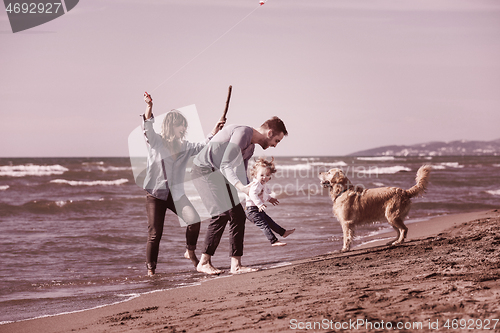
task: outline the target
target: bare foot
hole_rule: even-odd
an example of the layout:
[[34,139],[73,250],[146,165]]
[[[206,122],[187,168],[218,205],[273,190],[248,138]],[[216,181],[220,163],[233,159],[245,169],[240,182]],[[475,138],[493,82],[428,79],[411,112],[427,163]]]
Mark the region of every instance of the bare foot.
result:
[[216,268],[210,263],[203,264],[199,263],[196,268],[198,272],[204,273],[210,275],[218,275],[224,272],[225,271]]
[[285,246],[287,243],[282,242],[278,241],[277,242],[270,244],[273,246]]
[[148,269],[148,271],[147,275],[150,277],[154,276],[155,275],[155,271],[152,269]]
[[230,273],[233,274],[239,274],[253,272],[257,271],[258,269],[243,266],[241,262],[241,256],[232,256],[231,259],[231,268]]
[[237,266],[239,267],[231,268],[231,274],[240,274],[252,272],[258,271],[259,270],[254,268],[242,266]]
[[190,259],[195,267],[197,267],[199,263],[199,262],[198,258],[197,258],[194,250],[186,250],[185,254],[184,252],[184,256],[186,259]]
[[296,229],[289,229],[291,230],[286,230],[282,237],[285,238],[292,234],[295,230]]

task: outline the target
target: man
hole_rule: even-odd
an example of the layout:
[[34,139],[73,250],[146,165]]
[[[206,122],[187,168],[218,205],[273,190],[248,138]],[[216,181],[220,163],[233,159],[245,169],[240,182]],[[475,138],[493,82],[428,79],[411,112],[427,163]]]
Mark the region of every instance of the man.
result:
[[197,267],[197,271],[212,275],[216,275],[224,272],[212,266],[211,259],[218,246],[226,225],[229,221],[230,227],[230,241],[231,273],[235,274],[256,271],[251,268],[242,266],[241,261],[242,256],[246,215],[237,195],[237,190],[244,193],[249,194],[247,172],[248,161],[253,155],[255,144],[259,144],[264,149],[275,147],[288,133],[282,120],[277,117],[273,117],[265,122],[257,129],[248,126],[232,125],[227,126],[215,135],[210,142],[195,158],[192,170],[193,182],[198,191],[205,206],[212,216],[206,234],[204,251]]

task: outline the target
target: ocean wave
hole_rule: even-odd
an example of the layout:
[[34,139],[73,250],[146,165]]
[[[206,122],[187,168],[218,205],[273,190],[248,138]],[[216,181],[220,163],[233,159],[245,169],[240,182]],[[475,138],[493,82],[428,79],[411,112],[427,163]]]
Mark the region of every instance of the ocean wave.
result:
[[111,198],[96,197],[79,200],[67,199],[54,200],[38,199],[29,201],[19,205],[4,203],[0,203],[0,211],[6,216],[26,215],[26,213],[37,214],[69,214],[73,213],[82,214],[86,216],[101,211],[109,212],[114,211],[122,211],[124,207],[139,204],[144,202],[144,196],[139,197],[132,197],[115,200]]
[[498,190],[489,190],[485,192],[488,193],[492,195],[500,195],[500,189]]
[[123,178],[121,179],[114,180],[108,181],[101,180],[93,181],[72,181],[63,179],[59,179],[51,180],[50,183],[65,184],[67,184],[71,186],[106,186],[121,185],[128,182],[128,180]]
[[441,163],[433,165],[431,165],[432,169],[441,170],[443,170],[447,168],[463,168],[464,166],[459,164],[458,162],[448,162],[444,163]]
[[395,157],[393,156],[381,156],[379,157],[360,157],[356,158],[359,160],[376,161],[388,161],[395,160]]
[[291,159],[294,161],[312,161],[319,160],[319,158],[305,157],[300,158],[296,157]]
[[1,186],[0,187],[0,191],[3,191],[8,189],[11,187],[8,185],[3,185]]
[[25,164],[27,165],[4,166],[0,166],[0,176],[14,177],[37,176],[41,176],[60,175],[70,170],[60,165],[43,165]]
[[103,161],[96,161],[94,162],[82,162],[81,164],[83,168],[83,170],[87,171],[91,171],[98,170],[103,172],[116,171],[128,171],[133,169],[130,165],[124,166],[116,166],[108,165]]
[[117,167],[111,166],[105,167],[99,166],[98,169],[104,172],[113,171],[127,171],[132,170],[132,168],[131,166],[125,167]]
[[104,165],[105,162],[103,161],[96,161],[92,162],[82,162],[82,165]]
[[310,165],[315,166],[329,166],[333,167],[338,166],[347,166],[348,164],[343,161],[337,161],[333,162],[328,162],[330,163],[322,162],[317,162],[309,163]]
[[500,167],[500,164],[493,164],[492,166],[496,167]]
[[461,165],[457,162],[451,162],[447,163],[442,163],[440,164],[444,165],[448,167],[457,168],[464,168],[464,165]]
[[329,168],[347,166],[346,162],[341,161],[337,161],[335,162],[319,162],[305,163],[289,165],[278,165],[275,167],[279,170],[309,170],[322,167]]
[[68,204],[73,202],[73,200],[59,200],[54,202],[56,206],[61,207],[63,207]]
[[36,200],[32,200],[21,205],[12,205],[4,203],[0,203],[0,209],[5,216],[24,214],[28,213],[39,214],[55,213],[60,212],[62,208],[72,201],[71,200],[65,201]]
[[359,168],[356,172],[360,173],[369,174],[393,174],[404,171],[407,172],[411,171],[411,169],[407,167],[401,166],[392,166],[390,167],[371,167],[367,169],[363,169]]

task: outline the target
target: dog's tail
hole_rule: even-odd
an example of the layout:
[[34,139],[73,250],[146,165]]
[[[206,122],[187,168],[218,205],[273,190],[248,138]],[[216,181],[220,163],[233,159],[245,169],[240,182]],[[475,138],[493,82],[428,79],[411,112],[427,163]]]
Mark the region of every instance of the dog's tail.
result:
[[418,169],[416,177],[416,185],[407,190],[406,191],[410,198],[423,194],[426,190],[431,169],[431,165],[423,165]]

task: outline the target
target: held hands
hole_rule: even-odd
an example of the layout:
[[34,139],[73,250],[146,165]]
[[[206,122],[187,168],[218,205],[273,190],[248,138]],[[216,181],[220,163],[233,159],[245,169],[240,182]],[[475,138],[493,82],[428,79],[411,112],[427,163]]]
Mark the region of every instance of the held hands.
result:
[[251,183],[245,186],[240,182],[239,182],[235,184],[235,186],[237,189],[239,191],[247,195],[249,195],[251,184]]

